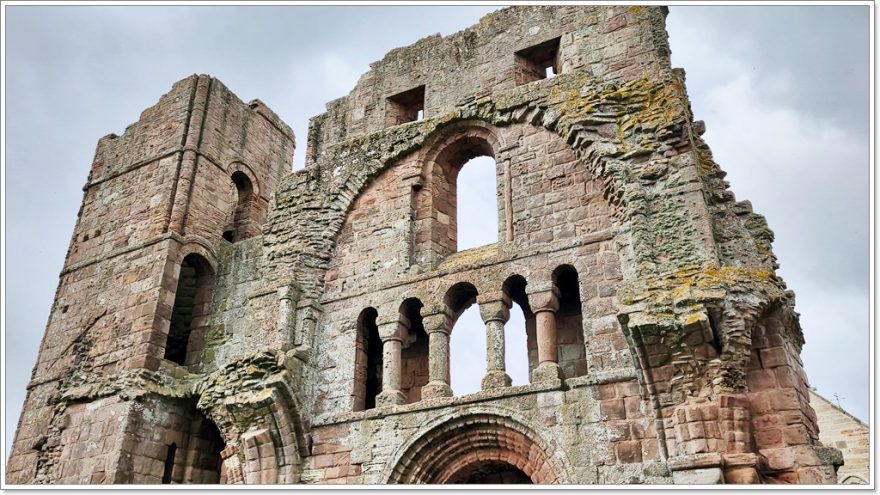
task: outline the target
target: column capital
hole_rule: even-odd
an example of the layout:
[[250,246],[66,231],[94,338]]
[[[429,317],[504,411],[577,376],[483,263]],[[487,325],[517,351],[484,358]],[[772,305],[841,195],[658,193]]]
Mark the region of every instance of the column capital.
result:
[[555,285],[551,285],[540,290],[527,291],[527,295],[530,307],[533,313],[546,312],[556,312],[559,308],[560,300],[559,302],[560,293],[558,289]]
[[449,335],[450,331],[449,326],[449,318],[447,314],[442,312],[422,316],[422,323],[426,333],[430,334],[434,332],[440,332]]
[[479,309],[481,317],[484,323],[487,323],[491,321],[498,321],[505,323],[509,320],[510,314],[511,303],[509,299],[507,300],[501,299],[503,300],[492,300],[479,303]]
[[396,340],[401,342],[408,329],[408,326],[401,321],[392,321],[377,324],[378,333],[381,341],[383,342]]

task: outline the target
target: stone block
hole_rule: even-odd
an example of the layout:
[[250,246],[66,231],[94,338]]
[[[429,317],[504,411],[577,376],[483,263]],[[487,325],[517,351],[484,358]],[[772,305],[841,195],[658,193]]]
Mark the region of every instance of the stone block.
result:
[[699,469],[672,471],[673,481],[675,484],[690,485],[713,485],[723,483],[723,473],[721,468],[705,468]]

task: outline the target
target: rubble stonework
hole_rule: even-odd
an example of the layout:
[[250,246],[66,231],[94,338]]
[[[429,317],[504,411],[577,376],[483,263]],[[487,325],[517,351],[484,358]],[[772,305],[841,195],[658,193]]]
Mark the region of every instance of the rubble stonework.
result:
[[[101,138],[7,467],[9,483],[606,483],[835,483],[841,452],[821,444],[799,353],[804,344],[792,293],[776,275],[771,231],[746,201],[736,201],[691,115],[682,70],[670,67],[664,7],[517,6],[486,15],[477,25],[447,37],[436,35],[390,52],[361,77],[354,90],[309,122],[305,169],[290,173],[295,140],[291,129],[258,100],[245,104],[214,78],[194,75],[178,83],[124,133]],[[497,166],[498,243],[457,251],[456,178],[466,160],[486,154]],[[487,363],[482,392],[455,397],[449,381],[449,337],[461,312],[476,303],[487,328]],[[512,330],[527,332],[531,383],[512,387],[504,368],[504,335]],[[526,329],[505,328],[514,303],[524,310]]]

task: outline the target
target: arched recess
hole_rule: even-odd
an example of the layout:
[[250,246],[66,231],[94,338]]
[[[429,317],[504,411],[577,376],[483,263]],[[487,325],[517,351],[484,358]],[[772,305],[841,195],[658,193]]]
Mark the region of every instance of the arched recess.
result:
[[382,380],[382,359],[383,353],[382,344],[378,331],[377,323],[378,311],[374,308],[370,307],[363,310],[360,314],[357,321],[355,352],[355,368],[353,398],[353,411],[360,411],[375,408],[377,395],[381,392]]
[[199,361],[204,346],[204,334],[208,316],[215,279],[214,269],[205,257],[192,251],[183,257],[180,267],[173,306],[170,317],[170,324],[165,347],[164,358],[180,365],[189,365]]
[[242,374],[241,362],[230,364],[226,369],[211,375],[212,379],[199,385],[201,390],[197,404],[199,409],[218,426],[226,445],[221,454],[223,461],[223,482],[229,484],[289,484],[298,482],[303,459],[309,455],[299,402],[296,396],[297,387],[289,371],[279,364],[278,354],[265,352],[248,358],[242,381],[231,387],[227,377],[234,371]]
[[140,433],[140,441],[133,444],[129,452],[129,466],[134,467],[127,483],[196,484],[216,484],[224,482],[221,453],[226,445],[217,425],[196,407],[196,402],[192,397],[183,399],[153,396],[138,399],[133,407],[140,412],[139,424],[135,425]]
[[256,207],[258,197],[252,176],[250,176],[242,170],[235,170],[230,177],[234,190],[234,207],[223,233],[223,238],[230,242],[235,242],[249,238],[259,234],[260,224],[256,217]]
[[[412,218],[413,241],[413,252],[412,259],[414,263],[434,263],[458,250],[457,199],[459,174],[463,166],[472,159],[485,156],[496,159],[496,151],[502,147],[494,127],[478,121],[467,121],[446,129],[424,147],[422,174],[423,182],[414,194]],[[497,185],[488,193],[502,199],[496,203],[499,220],[506,218],[508,196],[506,184],[499,196]],[[498,239],[505,240],[506,222],[500,220],[497,224]]]
[[861,477],[857,475],[847,475],[839,484],[847,485],[856,484],[862,485],[863,484],[869,484],[866,480]]
[[[484,407],[454,415],[447,414],[422,428],[401,450],[401,454],[387,466],[383,478],[383,482],[407,484],[433,484],[460,483],[469,479],[476,473],[489,467],[502,469],[512,473],[521,472],[533,484],[563,484],[568,482],[568,464],[554,447],[531,428],[511,414],[498,408]],[[522,478],[517,482],[527,482]]]
[[422,302],[416,298],[407,298],[401,305],[399,311],[403,321],[408,322],[408,330],[403,338],[401,354],[401,392],[406,396],[406,403],[413,403],[421,400],[421,389],[429,382],[429,339],[422,320],[421,310],[423,306]]
[[552,277],[554,285],[559,289],[559,308],[556,313],[557,337],[557,350],[558,362],[563,371],[565,378],[571,378],[585,375],[587,371],[586,350],[584,343],[583,321],[578,272],[572,265],[565,264],[558,267],[553,271]]

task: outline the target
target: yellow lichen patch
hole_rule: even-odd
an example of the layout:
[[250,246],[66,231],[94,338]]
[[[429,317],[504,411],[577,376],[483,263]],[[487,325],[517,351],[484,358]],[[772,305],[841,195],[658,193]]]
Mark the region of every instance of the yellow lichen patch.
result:
[[498,254],[498,244],[487,245],[462,251],[455,253],[447,257],[440,265],[440,269],[451,269],[464,267],[484,261],[495,259]]
[[641,6],[631,6],[628,8],[628,12],[635,14],[641,13],[642,12],[644,8]]

